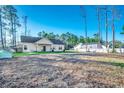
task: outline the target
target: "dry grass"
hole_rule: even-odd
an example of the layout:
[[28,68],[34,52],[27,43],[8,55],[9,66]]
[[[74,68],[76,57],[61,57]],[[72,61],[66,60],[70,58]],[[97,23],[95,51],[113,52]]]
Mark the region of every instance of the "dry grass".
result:
[[15,58],[10,60],[0,60],[0,86],[3,87],[124,87],[124,67],[123,69],[124,58],[120,56],[116,55],[96,54],[46,54],[44,55],[31,55],[33,56]]

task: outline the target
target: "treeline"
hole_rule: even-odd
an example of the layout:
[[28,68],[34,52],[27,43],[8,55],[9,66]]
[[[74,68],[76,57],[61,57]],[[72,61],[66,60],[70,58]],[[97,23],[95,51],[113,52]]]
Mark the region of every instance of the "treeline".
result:
[[[77,44],[80,43],[101,43],[107,46],[109,45],[109,46],[113,48],[113,52],[114,50],[114,48],[118,48],[124,45],[122,42],[116,40],[115,28],[116,26],[114,21],[118,19],[118,18],[121,19],[120,17],[120,13],[117,12],[119,12],[117,8],[116,10],[116,7],[108,6],[98,6],[97,9],[98,25],[98,29],[97,33],[92,36],[93,37],[88,37],[87,33],[88,31],[87,17],[87,14],[85,13],[87,10],[81,8],[83,13],[84,13],[82,17],[83,17],[85,22],[84,26],[85,30],[84,33],[87,35],[83,36],[79,36],[79,37],[74,34],[69,32],[60,34],[60,35],[52,33],[47,33],[44,31],[38,33],[38,36],[41,37],[45,37],[51,39],[59,39],[63,41],[66,45],[67,48],[71,48]],[[17,10],[14,6],[10,5],[0,5],[0,47],[4,48],[7,47],[16,47],[17,41],[17,35],[18,29],[21,25],[20,26],[19,18],[17,14]],[[106,31],[103,32],[105,33],[99,34],[101,33],[101,29],[100,24],[101,26],[101,20],[104,20],[105,22],[105,27]],[[112,41],[108,41],[109,37],[108,32],[109,32],[108,28],[111,27],[112,33],[111,32],[112,37]],[[102,34],[105,34],[106,38],[106,40],[101,40],[101,38]],[[122,32],[120,34],[124,35],[124,25],[122,28]],[[104,17],[104,19],[101,19],[101,17]],[[110,23],[108,19],[108,18],[110,18]],[[109,14],[107,14],[108,12],[109,10]],[[104,15],[101,14],[104,13]]]
[[3,5],[5,6],[0,5],[0,39],[1,45],[0,43],[1,46],[0,47],[4,48],[8,46],[12,46],[15,47],[16,45],[17,39],[16,35],[18,27],[20,27],[21,26],[19,22],[19,17],[17,15],[17,10],[11,5]]
[[[52,33],[54,32],[48,33],[44,31],[40,32],[38,34],[39,37],[51,39],[57,39],[61,40],[66,44],[66,48],[74,48],[72,47],[80,43],[86,43],[86,38],[85,38],[82,36],[78,37],[78,36],[74,34],[69,32],[60,34],[61,35],[56,34]],[[98,41],[98,36],[96,33],[93,37],[93,38],[88,37],[87,40],[88,43],[97,43]]]
[[[98,43],[99,41],[99,39],[98,34],[95,34],[91,37],[87,37],[87,39],[82,36],[79,36],[78,38],[78,36],[74,34],[69,32],[60,34],[61,35],[55,34],[52,32],[48,33],[44,31],[42,31],[38,33],[38,36],[44,38],[53,39],[57,39],[61,40],[65,43],[66,47],[66,49],[68,49],[72,48],[76,45],[80,43],[86,44],[87,43]],[[121,48],[119,47],[124,46],[124,43],[120,42],[122,41],[115,40],[115,48]],[[106,45],[106,42],[103,40],[101,40],[101,44],[104,45]],[[112,48],[112,41],[111,41],[109,42],[108,43],[110,48]]]

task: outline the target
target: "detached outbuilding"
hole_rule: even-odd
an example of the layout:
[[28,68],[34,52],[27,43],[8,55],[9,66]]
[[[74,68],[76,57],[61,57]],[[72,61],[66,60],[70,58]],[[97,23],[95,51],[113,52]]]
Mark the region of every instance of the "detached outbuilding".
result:
[[[87,44],[87,51],[90,52],[100,52],[107,53],[107,48],[103,45],[95,43],[89,43],[91,44]],[[86,44],[81,43],[77,45],[74,47],[75,52],[76,51],[81,52],[86,52]]]

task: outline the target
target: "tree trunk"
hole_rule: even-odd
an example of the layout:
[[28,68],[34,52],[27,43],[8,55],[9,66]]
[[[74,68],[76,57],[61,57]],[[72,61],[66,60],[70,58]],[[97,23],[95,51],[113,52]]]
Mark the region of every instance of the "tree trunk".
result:
[[106,17],[106,49],[108,46],[108,20],[107,9],[106,10],[106,15],[105,13]]
[[14,16],[14,39],[13,37],[14,41],[14,45],[16,48],[16,20]]
[[12,45],[14,48],[14,35],[13,22],[13,16],[11,8],[10,10],[10,17],[11,29],[12,41]]
[[85,19],[85,32],[86,44],[86,53],[87,51],[87,24],[86,15],[84,21]]
[[1,40],[1,44],[3,49],[4,47],[3,37],[3,33],[2,20],[2,12],[1,14],[2,11],[0,7],[0,28]]
[[112,37],[113,39],[112,44],[113,42],[112,52],[115,52],[115,34],[114,21],[114,9],[112,9]]
[[97,8],[97,12],[98,20],[98,33],[99,39],[98,44],[102,43],[101,42],[101,37],[100,32],[101,34],[100,29],[100,10],[101,9]]

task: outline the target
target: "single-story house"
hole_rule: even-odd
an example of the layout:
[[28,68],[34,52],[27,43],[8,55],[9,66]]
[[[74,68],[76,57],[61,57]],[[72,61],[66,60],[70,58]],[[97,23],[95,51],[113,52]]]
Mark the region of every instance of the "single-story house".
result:
[[87,44],[87,51],[86,48],[86,44],[80,43],[74,47],[74,50],[80,52],[87,52],[85,51],[92,52],[103,52],[107,53],[107,48],[103,45],[95,43],[91,43]]
[[21,36],[20,40],[21,38],[20,42],[17,46],[17,51],[22,52],[34,52],[49,51],[64,51],[65,50],[65,46],[63,42],[59,40],[53,39],[42,38],[38,37],[26,36]]

